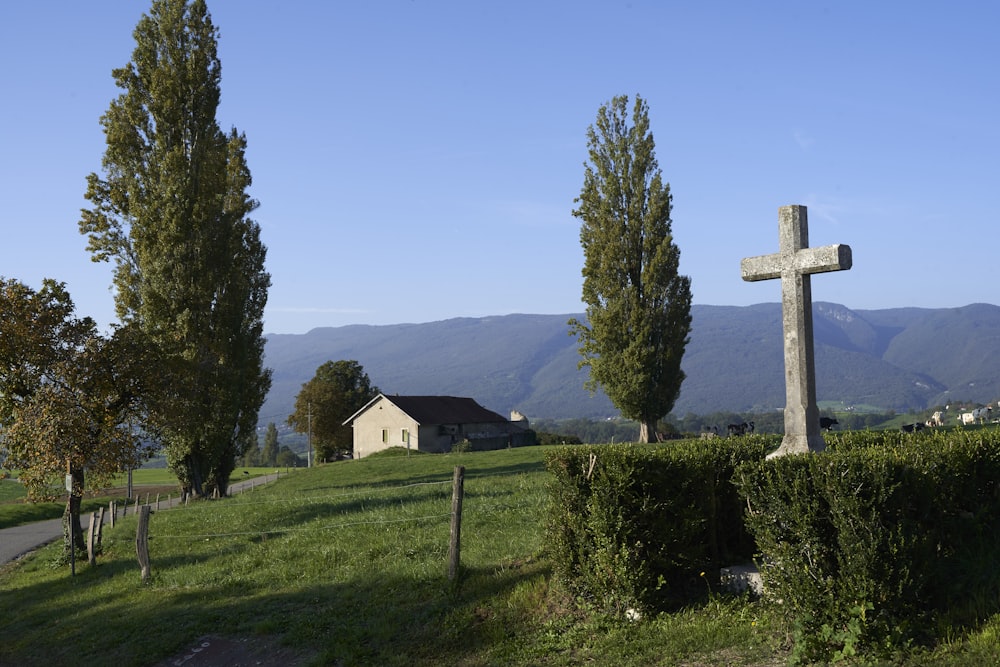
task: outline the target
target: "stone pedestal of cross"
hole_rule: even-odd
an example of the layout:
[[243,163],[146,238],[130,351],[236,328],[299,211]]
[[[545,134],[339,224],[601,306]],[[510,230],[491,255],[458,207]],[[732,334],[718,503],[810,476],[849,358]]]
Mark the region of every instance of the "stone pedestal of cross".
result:
[[810,274],[851,269],[852,263],[851,247],[841,244],[808,248],[807,208],[798,204],[779,208],[779,253],[747,258],[741,261],[742,278],[748,282],[781,278],[786,392],[786,405],[784,413],[784,435],[781,446],[768,457],[822,450],[826,448],[819,425],[819,412],[816,400],[811,283]]

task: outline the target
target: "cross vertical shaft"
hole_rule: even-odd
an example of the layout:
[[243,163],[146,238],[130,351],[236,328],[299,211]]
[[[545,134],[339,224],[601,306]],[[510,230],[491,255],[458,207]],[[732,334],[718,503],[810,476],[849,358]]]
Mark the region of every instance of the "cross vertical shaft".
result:
[[808,247],[807,208],[798,204],[779,208],[779,253],[742,259],[741,267],[743,280],[754,281],[780,278],[782,287],[782,310],[785,366],[786,404],[784,415],[785,433],[780,448],[770,456],[823,450],[826,446],[821,434],[816,394],[811,285],[811,274],[850,269],[852,265],[851,247],[842,244],[813,248]]

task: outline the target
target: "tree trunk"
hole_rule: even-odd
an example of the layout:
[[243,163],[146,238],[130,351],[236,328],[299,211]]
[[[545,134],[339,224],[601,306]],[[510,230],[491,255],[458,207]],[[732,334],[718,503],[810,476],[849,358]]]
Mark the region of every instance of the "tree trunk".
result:
[[82,469],[75,469],[71,468],[72,488],[69,495],[63,517],[63,530],[64,558],[68,561],[75,542],[77,553],[86,553],[86,545],[80,521],[80,514],[84,484],[84,474]]
[[198,498],[202,498],[206,497],[204,480],[201,467],[201,458],[194,454],[189,454],[182,460],[180,465],[175,471],[181,484],[182,492],[187,496],[192,496]]
[[639,443],[653,443],[657,442],[655,430],[656,424],[656,420],[648,421],[650,420],[641,420],[640,424]]

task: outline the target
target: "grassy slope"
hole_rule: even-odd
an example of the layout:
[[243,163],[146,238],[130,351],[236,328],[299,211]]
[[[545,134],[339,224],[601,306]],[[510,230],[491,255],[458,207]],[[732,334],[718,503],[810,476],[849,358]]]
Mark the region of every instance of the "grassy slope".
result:
[[[461,455],[378,457],[296,472],[278,482],[240,496],[156,513],[150,520],[151,583],[141,585],[134,553],[135,518],[129,517],[104,535],[104,552],[94,569],[83,564],[73,580],[66,569],[51,566],[56,551],[50,547],[0,573],[0,609],[18,611],[0,615],[0,664],[78,664],[153,665],[207,635],[274,640],[302,652],[302,664],[343,665],[663,665],[784,664],[784,633],[773,625],[764,605],[717,597],[703,607],[633,623],[617,623],[576,610],[550,581],[544,546],[545,479],[542,447]],[[460,581],[452,586],[446,578],[452,474],[456,464],[466,466]],[[933,664],[968,664],[969,657],[998,657],[985,629],[978,648],[967,648],[951,663],[952,648]]]

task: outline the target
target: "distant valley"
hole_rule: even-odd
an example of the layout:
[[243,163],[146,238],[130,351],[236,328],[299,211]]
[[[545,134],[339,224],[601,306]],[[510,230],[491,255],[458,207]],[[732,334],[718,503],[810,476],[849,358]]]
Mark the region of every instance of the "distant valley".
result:
[[[577,315],[514,315],[477,318],[459,318],[422,324],[360,325],[315,329],[305,334],[268,334],[264,361],[273,371],[273,385],[260,414],[260,422],[283,423],[292,410],[296,393],[327,360],[356,359],[365,369],[374,384],[387,394],[467,396],[504,415],[514,408],[532,419],[604,418],[618,415],[603,392],[592,396],[583,387],[588,370],[578,368],[577,340],[568,334],[567,320]],[[946,309],[908,308],[857,311],[835,303],[815,303],[814,308],[818,400],[895,410],[901,412],[961,401],[987,403],[1000,397],[1000,307],[986,303]],[[745,306],[692,306],[692,331],[683,364],[686,378],[672,414],[767,411],[784,406],[784,375],[780,303]]]

